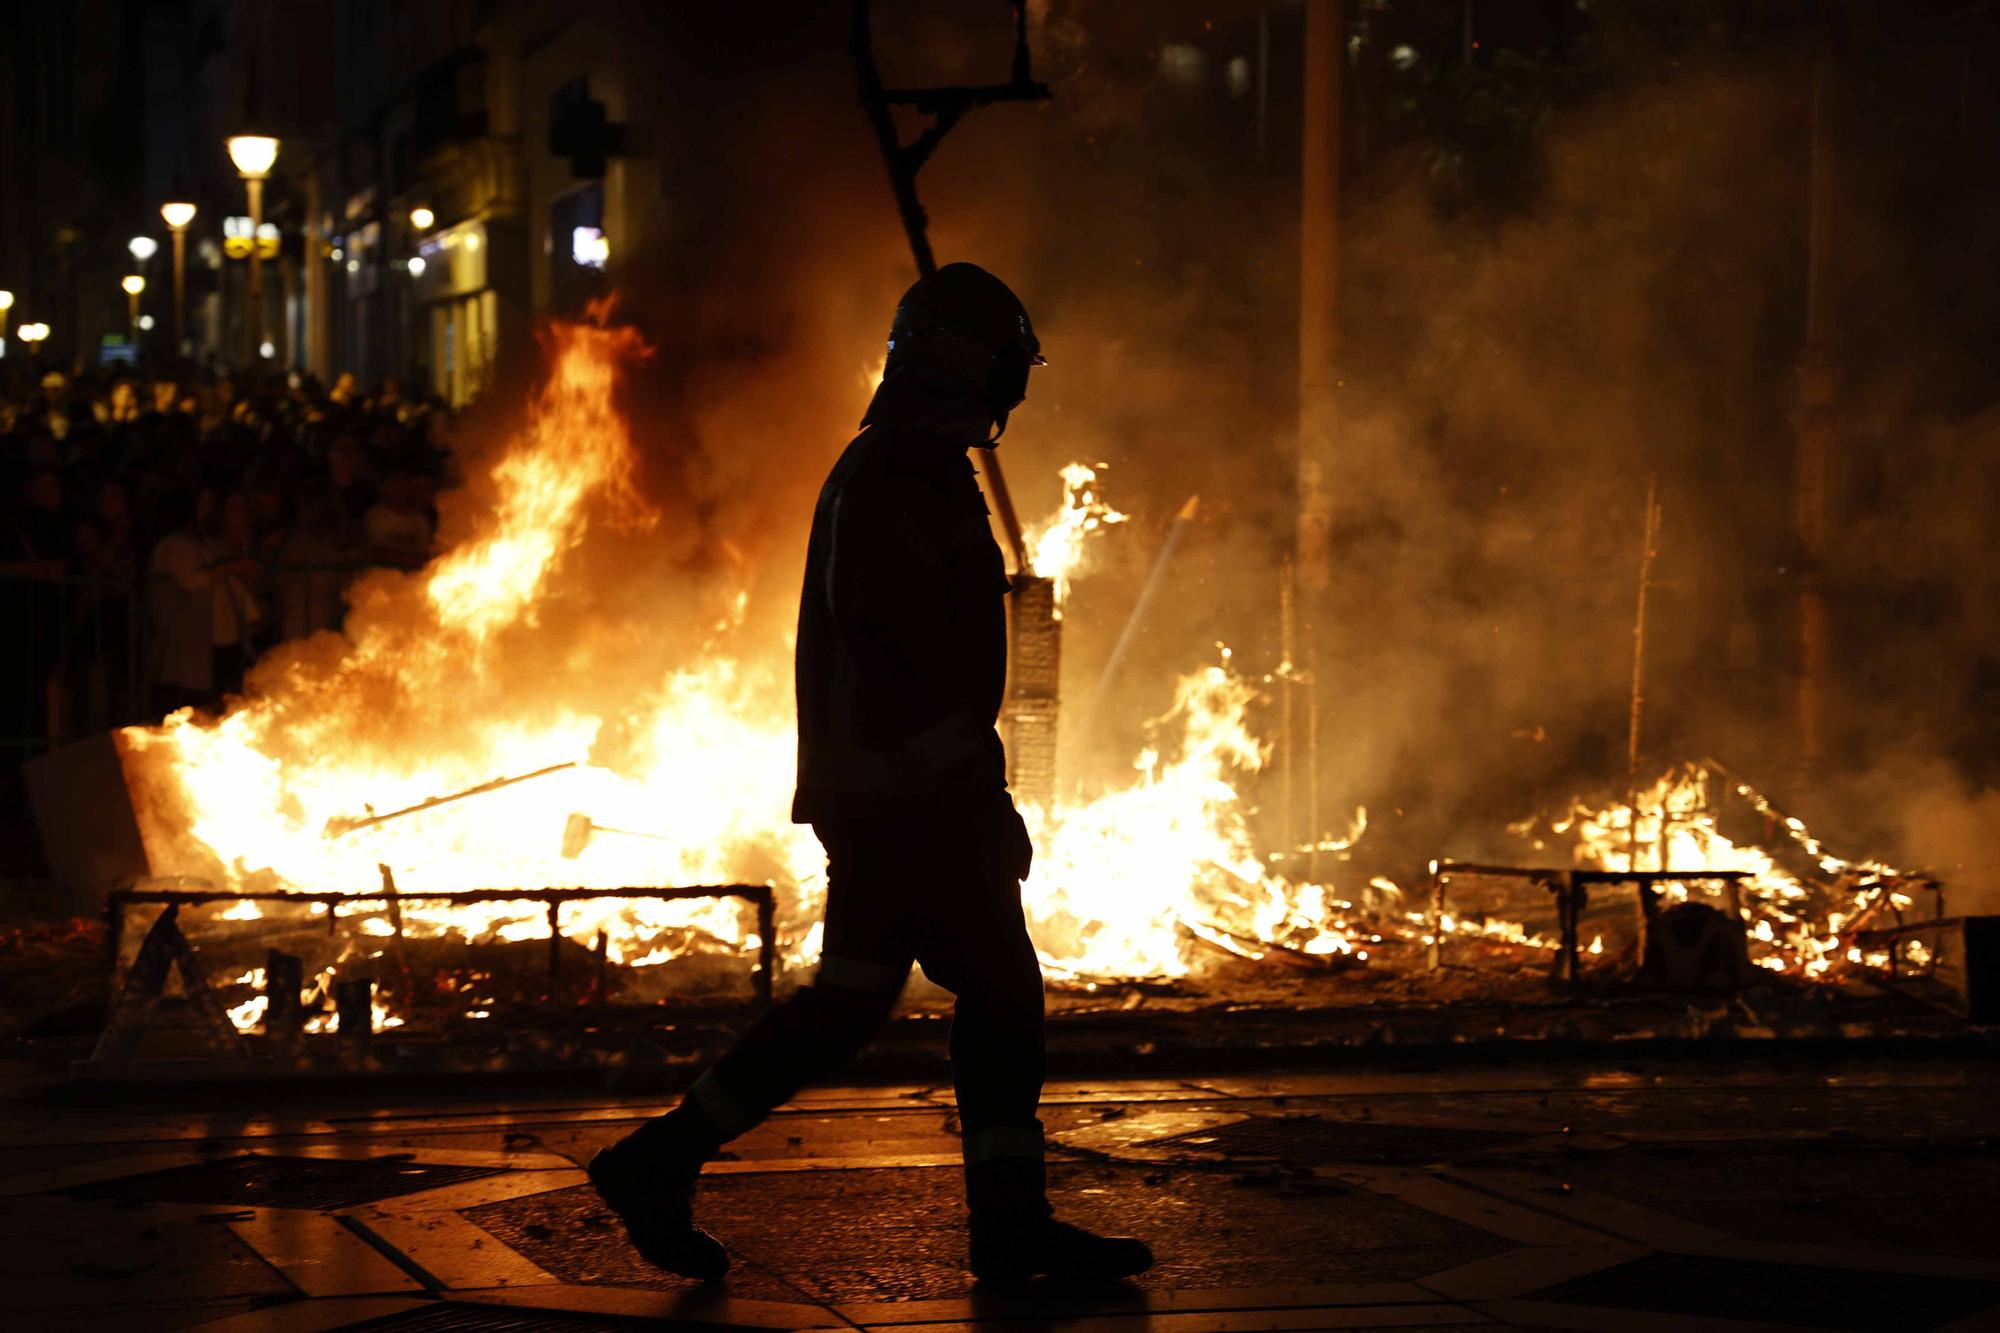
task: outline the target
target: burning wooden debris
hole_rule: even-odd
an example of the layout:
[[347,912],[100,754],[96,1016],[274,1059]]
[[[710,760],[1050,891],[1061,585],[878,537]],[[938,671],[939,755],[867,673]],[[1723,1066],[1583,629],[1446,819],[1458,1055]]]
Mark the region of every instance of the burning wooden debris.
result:
[[[634,333],[594,325],[560,326],[547,382],[489,473],[489,496],[463,540],[419,571],[378,574],[332,653],[299,658],[217,720],[181,713],[160,727],[120,733],[114,764],[148,875],[192,875],[213,911],[202,927],[244,927],[246,935],[332,928],[348,917],[383,966],[377,998],[398,1004],[420,977],[453,971],[441,953],[404,977],[414,952],[545,947],[550,973],[580,978],[572,999],[699,989],[706,964],[735,965],[748,953],[764,986],[818,954],[822,859],[811,834],[786,820],[795,747],[783,637],[748,615],[751,580],[703,602],[690,661],[613,701],[563,683],[586,668],[596,648],[564,642],[579,670],[553,677],[547,695],[522,702],[506,693],[507,665],[546,625],[598,596],[568,555],[595,529],[643,525],[654,518],[630,483],[635,461],[626,422],[613,400],[622,364],[642,350]],[[1806,980],[1835,976],[1863,952],[1847,937],[1929,907],[1941,915],[1936,884],[1866,861],[1836,858],[1740,777],[1713,763],[1683,765],[1626,800],[1523,822],[1521,866],[1479,867],[1441,862],[1427,902],[1412,902],[1396,875],[1345,884],[1353,839],[1308,838],[1312,854],[1282,864],[1260,846],[1247,792],[1272,752],[1255,731],[1260,687],[1227,652],[1175,682],[1173,700],[1127,780],[1088,794],[1055,792],[1051,759],[1040,799],[1025,801],[1037,868],[1024,887],[1045,973],[1058,987],[1144,982],[1196,986],[1205,972],[1252,967],[1362,979],[1506,959],[1570,983],[1619,978],[1667,986],[1751,976],[1745,968]],[[1052,626],[1086,547],[1123,518],[1103,497],[1094,468],[1063,470],[1064,502],[1054,518],[1034,527],[1035,625]],[[1057,658],[1020,657],[1016,669],[1037,675],[1052,740]],[[647,891],[641,884],[723,884],[760,904],[755,926],[715,890]],[[232,940],[231,976],[251,976],[278,939]],[[311,960],[309,974],[379,962],[368,950]],[[462,1015],[495,1012],[500,994],[450,992]]]
[[[755,910],[751,988],[759,1005],[771,1003],[776,965],[775,900],[768,886],[738,885],[673,888],[458,890],[400,894],[390,882],[384,895],[236,891],[180,882],[137,886],[112,893],[107,908],[106,948],[121,978],[92,1064],[115,1073],[130,1064],[139,1034],[160,1008],[170,970],[179,970],[185,1002],[205,1035],[208,1056],[248,1068],[251,1052],[238,1033],[260,1033],[264,1057],[282,1064],[298,1060],[302,1035],[321,1031],[340,1035],[342,1064],[366,1065],[370,1034],[417,1019],[486,1018],[533,995],[548,1003],[604,1005],[612,1000],[613,981],[604,932],[599,932],[586,968],[565,964],[565,956],[581,950],[562,932],[563,907],[607,899],[687,900],[732,898]],[[488,941],[410,937],[390,907],[423,901],[456,904],[529,904],[547,918],[546,971],[538,985],[523,968],[520,937]],[[123,960],[128,913],[152,905],[162,906],[129,965]],[[183,929],[182,910],[229,904],[202,934],[206,965]],[[484,960],[491,995],[464,997],[473,984],[451,984]],[[683,937],[667,945],[677,957],[697,953],[692,941]],[[232,910],[248,903],[274,909],[248,918]],[[732,943],[714,939],[719,952],[735,953]],[[261,948],[262,966],[244,966]],[[361,925],[343,937],[342,921]],[[369,929],[387,920],[386,934]],[[219,978],[242,967],[232,982]]]

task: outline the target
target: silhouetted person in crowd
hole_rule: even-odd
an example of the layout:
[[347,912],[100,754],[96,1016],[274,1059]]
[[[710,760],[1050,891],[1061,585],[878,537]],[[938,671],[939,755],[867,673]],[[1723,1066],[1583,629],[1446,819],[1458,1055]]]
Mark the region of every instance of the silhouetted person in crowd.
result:
[[65,513],[65,494],[61,475],[51,468],[41,467],[31,472],[23,485],[21,502],[12,518],[13,557],[17,560],[47,564],[53,572],[59,572],[70,551],[71,525]]
[[344,607],[343,592],[352,574],[348,567],[359,559],[359,533],[328,488],[310,491],[301,503],[281,554],[281,585],[282,637],[287,640],[300,639],[318,631],[338,628]]
[[65,650],[71,735],[139,721],[134,694],[134,598],[138,569],[131,518],[123,486],[113,479],[98,486],[91,511],[78,521],[72,545],[74,580]]
[[245,671],[253,654],[257,632],[264,618],[263,567],[248,500],[242,493],[233,493],[222,499],[203,545],[203,556],[213,587],[212,652],[212,688],[217,697],[241,691]]
[[[18,641],[0,664],[0,745],[28,753],[80,733],[142,719],[148,694],[163,709],[214,701],[239,681],[243,667],[287,630],[337,627],[350,568],[371,558],[362,540],[362,520],[376,504],[375,480],[391,472],[404,474],[378,516],[380,555],[402,565],[422,559],[435,526],[429,496],[449,460],[431,435],[447,418],[387,385],[372,396],[349,375],[326,390],[309,376],[238,375],[213,359],[207,366],[167,360],[140,377],[119,369],[79,367],[72,373],[0,360],[0,606]],[[306,496],[326,497],[308,533],[293,540]],[[203,495],[203,523],[191,521]]]
[[0,707],[8,741],[32,747],[50,738],[59,720],[52,707],[55,677],[62,664],[62,583],[74,536],[65,509],[65,494],[60,475],[47,465],[54,460],[49,438],[40,435],[29,442],[29,470],[7,514],[0,563],[6,595],[0,601],[12,637],[0,675],[0,688],[6,696]]
[[363,459],[358,442],[351,435],[341,435],[334,440],[328,452],[327,463],[328,478],[331,485],[330,495],[346,519],[359,531],[364,517],[372,505],[372,496],[363,472]]
[[1132,1276],[1152,1263],[1141,1241],[1102,1237],[1053,1220],[1045,1192],[1042,1128],[1036,1116],[1045,1065],[1041,976],[1020,900],[1033,846],[1006,788],[1003,747],[995,729],[1006,675],[1005,569],[966,450],[994,447],[1041,357],[1026,311],[1002,282],[975,266],[954,263],[911,288],[895,313],[885,376],[862,426],[823,487],[810,534],[797,640],[799,771],[793,819],[811,824],[829,857],[824,946],[816,979],[771,1011],[700,1079],[679,1106],[593,1158],[589,1177],[650,1263],[689,1277],[719,1279],[730,1265],[722,1245],[692,1222],[692,1191],[702,1163],[808,1083],[828,1077],[876,1033],[895,1005],[913,960],[957,998],[950,1043],[970,1209],[970,1269],[981,1278]]
[[212,649],[214,583],[197,529],[199,507],[196,497],[178,489],[163,496],[159,516],[162,534],[150,553],[148,597],[152,711],[161,717],[179,708],[208,704],[213,694],[214,667]]
[[363,531],[370,557],[378,563],[406,568],[418,568],[429,556],[433,538],[432,523],[422,504],[416,477],[406,472],[394,472],[384,479],[377,503],[368,509],[363,519]]

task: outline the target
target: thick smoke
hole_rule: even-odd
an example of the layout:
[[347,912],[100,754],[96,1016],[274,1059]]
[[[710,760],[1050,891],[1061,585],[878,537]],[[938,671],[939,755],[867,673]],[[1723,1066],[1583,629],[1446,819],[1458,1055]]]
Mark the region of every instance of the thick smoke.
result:
[[[2000,671],[1991,667],[1991,561],[1990,394],[1955,286],[1984,262],[1976,233],[1935,256],[1930,219],[1897,208],[1900,156],[1868,136],[1867,117],[1837,92],[1834,251],[1823,299],[1836,314],[1838,395],[1829,514],[1836,659],[1828,676],[1828,759],[1809,783],[1795,769],[1796,557],[1791,494],[1807,268],[1809,30],[1778,27],[1752,48],[1631,46],[1603,85],[1552,112],[1537,132],[1538,181],[1500,214],[1442,212],[1413,157],[1381,154],[1356,166],[1342,223],[1343,428],[1337,447],[1335,581],[1320,633],[1322,827],[1337,831],[1360,803],[1376,815],[1371,842],[1400,878],[1432,855],[1514,852],[1503,823],[1580,791],[1623,788],[1642,515],[1649,478],[1656,478],[1665,518],[1650,598],[1642,769],[1713,754],[1809,816],[1836,847],[1977,882]],[[1275,665],[1278,562],[1290,542],[1296,239],[1294,132],[1276,125],[1263,164],[1248,109],[1219,93],[1234,40],[1248,57],[1252,32],[1142,31],[1112,6],[1050,4],[1038,37],[1058,98],[1048,110],[986,112],[941,154],[930,188],[954,254],[1004,255],[1039,313],[1052,360],[1004,455],[1030,508],[1047,503],[1051,467],[1070,457],[1107,461],[1106,492],[1137,520],[1106,539],[1066,621],[1066,771],[1090,782],[1126,766],[1178,673],[1230,644],[1253,677]],[[1083,711],[1172,513],[1198,492],[1205,513],[1103,714]],[[1176,36],[1204,52],[1207,81],[1191,92],[1166,76]],[[1295,80],[1280,24],[1273,84]],[[940,72],[976,78],[973,55]]]
[[[1729,735],[1735,718],[1702,716],[1699,702],[1738,627],[1751,621],[1743,589],[1781,561],[1790,440],[1781,397],[1801,265],[1786,265],[1802,192],[1796,69],[1681,68],[1558,117],[1543,133],[1544,184],[1527,210],[1497,219],[1441,217],[1416,173],[1392,158],[1351,183],[1343,225],[1343,425],[1335,456],[1335,582],[1320,628],[1322,830],[1341,830],[1357,804],[1375,810],[1378,843],[1400,874],[1438,852],[1471,855],[1534,804],[1622,775],[1639,532],[1648,475],[1657,475],[1667,513],[1651,630],[1649,756],[1664,763],[1700,733]],[[1099,778],[1130,760],[1177,673],[1211,659],[1222,640],[1253,677],[1276,666],[1279,562],[1290,541],[1296,345],[1294,133],[1270,135],[1293,158],[1254,165],[1254,122],[1169,86],[1158,63],[1132,64],[1105,6],[1072,6],[1046,25],[1059,106],[1025,126],[980,125],[979,151],[939,169],[953,197],[1019,199],[1021,213],[979,233],[1018,237],[1052,359],[1045,416],[1026,411],[1009,454],[1033,488],[1064,455],[1108,462],[1107,492],[1137,520],[1110,537],[1066,624],[1069,772]],[[1087,737],[1079,713],[1171,516],[1191,493],[1203,497],[1202,529],[1180,552],[1136,657]],[[1784,645],[1739,645],[1765,673],[1777,672]]]
[[[1440,220],[1415,187],[1372,200],[1350,219],[1347,365],[1354,368],[1341,442],[1340,549],[1326,673],[1335,790],[1385,790],[1427,806],[1417,824],[1443,849],[1465,856],[1512,810],[1623,775],[1647,479],[1656,477],[1664,516],[1647,641],[1646,762],[1665,764],[1686,744],[1720,747],[1754,770],[1782,740],[1704,702],[1728,703],[1731,629],[1751,625],[1743,592],[1777,567],[1788,538],[1784,500],[1792,441],[1781,413],[1784,340],[1796,317],[1798,265],[1786,266],[1801,194],[1795,97],[1779,70],[1678,70],[1667,80],[1594,100],[1545,128],[1545,180],[1529,211],[1492,221]],[[1783,672],[1784,646],[1755,638],[1736,648],[1745,672]]]

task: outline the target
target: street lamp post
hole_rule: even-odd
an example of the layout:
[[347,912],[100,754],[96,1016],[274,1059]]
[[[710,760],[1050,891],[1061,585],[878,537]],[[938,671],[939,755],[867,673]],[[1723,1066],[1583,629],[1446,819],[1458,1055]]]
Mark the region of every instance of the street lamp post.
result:
[[18,327],[17,336],[24,342],[29,344],[31,356],[39,357],[41,343],[49,337],[49,326],[42,322],[34,322]]
[[0,347],[3,347],[8,333],[9,316],[14,302],[14,293],[10,290],[0,289]]
[[140,330],[139,326],[141,297],[146,287],[145,278],[138,274],[130,274],[121,279],[121,287],[128,296],[129,304],[130,338],[136,360]]
[[173,248],[174,349],[177,356],[185,346],[184,308],[184,280],[185,234],[197,211],[196,205],[190,202],[168,202],[161,206],[161,215],[171,232]]
[[261,355],[263,307],[261,253],[256,242],[262,221],[262,186],[274,164],[280,142],[274,137],[257,134],[238,134],[227,140],[226,145],[232,162],[245,182],[251,219],[252,247],[250,257],[248,302],[250,308],[246,322],[246,364],[254,364]]

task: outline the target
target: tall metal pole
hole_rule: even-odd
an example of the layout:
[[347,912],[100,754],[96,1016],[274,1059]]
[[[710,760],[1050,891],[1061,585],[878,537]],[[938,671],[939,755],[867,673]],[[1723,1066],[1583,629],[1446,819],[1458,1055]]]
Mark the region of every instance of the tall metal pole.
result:
[[1318,644],[1331,574],[1330,532],[1333,504],[1331,485],[1338,428],[1338,254],[1342,143],[1341,68],[1345,53],[1345,17],[1343,0],[1307,0],[1302,140],[1300,239],[1296,569],[1301,603],[1300,612],[1305,696],[1304,836],[1310,845],[1319,842],[1317,726],[1318,698]]
[[[326,244],[314,228],[308,227],[303,247],[307,312],[306,363],[312,373],[328,383],[332,382],[332,354],[331,277]],[[316,219],[322,216],[321,174],[316,165],[305,174],[306,192],[306,218]]]
[[1828,300],[1832,253],[1831,223],[1834,211],[1833,115],[1837,99],[1837,73],[1833,53],[1832,3],[1822,0],[1811,68],[1810,169],[1805,337],[1798,371],[1793,521],[1799,567],[1797,573],[1799,666],[1796,701],[1797,757],[1801,781],[1812,782],[1824,753],[1824,678],[1830,655],[1830,636],[1825,578],[1827,471],[1833,428],[1834,373]]
[[248,309],[245,322],[246,338],[245,366],[256,366],[261,355],[263,315],[263,301],[261,243],[261,201],[263,180],[257,177],[247,177],[246,181],[251,227],[251,244],[247,301]]
[[1279,822],[1281,845],[1288,849],[1303,846],[1304,837],[1299,830],[1301,808],[1296,777],[1299,766],[1298,690],[1297,677],[1301,669],[1299,660],[1296,605],[1298,584],[1295,559],[1288,556],[1282,562],[1279,586],[1279,614],[1280,654],[1284,672],[1280,684],[1281,721],[1279,763],[1281,817]]
[[[1656,475],[1648,477],[1642,528],[1642,545],[1637,579],[1628,732],[1627,772],[1629,804],[1628,847],[1628,870],[1638,871],[1639,778],[1644,732],[1648,597],[1652,583],[1652,570],[1657,554],[1661,516]],[[1660,845],[1664,856],[1666,811],[1662,803]],[[1658,868],[1665,869],[1664,860]]]
[[179,357],[185,345],[185,226],[171,229],[173,253],[172,268],[174,313],[174,356]]

